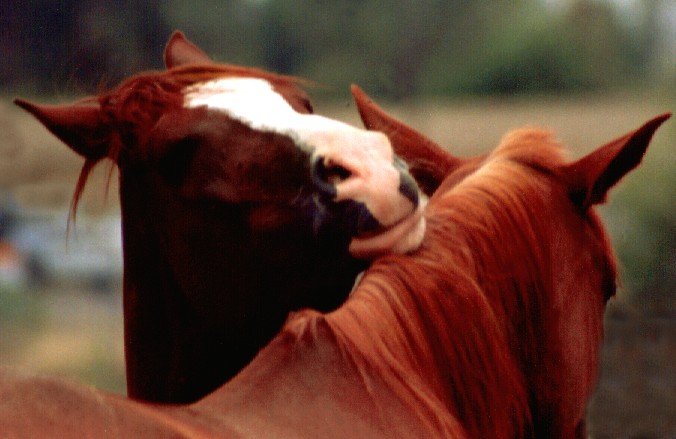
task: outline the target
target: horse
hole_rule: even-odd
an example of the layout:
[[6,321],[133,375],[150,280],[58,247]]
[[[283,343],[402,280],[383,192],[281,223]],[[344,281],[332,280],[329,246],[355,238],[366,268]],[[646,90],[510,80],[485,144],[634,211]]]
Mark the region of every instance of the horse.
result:
[[166,70],[136,74],[112,90],[71,104],[39,105],[18,99],[14,102],[34,116],[85,161],[73,197],[71,215],[74,220],[78,200],[94,165],[109,159],[119,170],[124,262],[123,295],[127,389],[130,397],[149,401],[183,403],[197,400],[234,376],[278,332],[290,311],[308,307],[324,311],[334,309],[346,299],[357,275],[373,257],[390,251],[404,253],[419,246],[425,226],[422,210],[425,200],[403,161],[393,154],[388,137],[316,115],[299,79],[247,68],[216,63],[178,31],[170,39],[165,50]]
[[45,431],[63,438],[94,434],[100,437],[215,437],[224,438],[285,437],[308,438],[368,437],[373,438],[444,437],[451,438],[584,437],[584,409],[598,372],[598,351],[602,335],[602,318],[605,302],[615,293],[617,269],[610,241],[593,206],[605,201],[608,191],[640,162],[656,129],[671,115],[666,114],[572,162],[563,159],[563,147],[546,131],[525,128],[507,134],[496,149],[478,159],[455,159],[447,177],[436,185],[436,171],[429,171],[430,183],[438,187],[425,207],[426,231],[420,247],[406,254],[389,253],[374,260],[343,305],[332,311],[302,310],[292,315],[275,338],[233,379],[199,401],[182,406],[145,403],[94,390],[60,379],[0,375],[0,425],[8,435],[42,435]]
[[[521,315],[522,319],[516,322],[511,340],[515,351],[523,350],[520,360],[521,367],[526,373],[535,437],[585,437],[584,410],[596,380],[605,304],[614,294],[616,284],[608,282],[601,311],[595,314],[584,309],[598,309],[598,296],[583,290],[576,293],[559,293],[545,296],[555,302],[542,302],[534,312],[536,325],[517,309],[509,310],[515,316]],[[369,129],[379,130],[390,137],[398,154],[411,163],[411,172],[426,193],[436,190],[451,169],[452,176],[445,179],[445,184],[459,181],[479,167],[487,157],[484,153],[474,158],[462,159],[454,157],[433,141],[387,114],[358,87],[353,84],[352,91],[364,125]],[[598,161],[598,174],[587,175],[585,181],[573,182],[579,189],[571,193],[571,197],[577,197],[584,213],[593,205],[604,201],[607,189],[638,164],[654,131],[671,114],[665,114],[653,120],[640,129],[610,143],[603,148],[605,156],[600,152],[573,166],[565,173],[586,175],[582,168],[594,168],[594,160]],[[486,291],[494,291],[495,297],[502,297],[504,293],[492,280],[494,275],[484,275]],[[592,179],[598,180],[599,189],[591,193],[583,188],[592,187]],[[523,345],[523,334],[528,334],[533,343]],[[573,310],[565,304],[570,299],[575,305]],[[581,274],[575,272],[564,276],[573,278]],[[524,346],[532,346],[531,352],[524,350]],[[636,146],[627,146],[627,142],[636,142]],[[599,222],[591,211],[593,222]],[[536,141],[533,150],[538,150]],[[540,287],[536,291],[545,291]]]

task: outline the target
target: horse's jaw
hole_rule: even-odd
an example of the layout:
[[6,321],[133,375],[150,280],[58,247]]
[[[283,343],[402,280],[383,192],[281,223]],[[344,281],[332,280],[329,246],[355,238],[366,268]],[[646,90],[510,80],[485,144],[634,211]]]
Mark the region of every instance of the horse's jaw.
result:
[[349,251],[352,256],[359,259],[372,259],[389,253],[404,254],[415,250],[422,244],[426,228],[426,222],[424,214],[424,209],[428,199],[422,198],[416,209],[408,216],[390,227],[378,230],[378,233],[354,237],[351,241],[349,247]]

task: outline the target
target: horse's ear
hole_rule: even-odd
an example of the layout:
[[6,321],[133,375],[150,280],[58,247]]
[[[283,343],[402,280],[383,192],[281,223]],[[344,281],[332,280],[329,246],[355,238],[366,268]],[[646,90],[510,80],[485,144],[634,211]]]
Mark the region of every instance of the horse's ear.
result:
[[639,165],[653,135],[659,126],[670,117],[671,113],[666,113],[649,121],[639,128],[599,148],[582,158],[563,167],[563,175],[568,184],[571,199],[585,211],[593,205],[604,202],[608,191],[612,187],[625,175]]
[[100,108],[98,104],[52,105],[37,105],[21,99],[15,99],[14,103],[36,117],[46,128],[78,154],[87,159],[96,161],[105,157],[108,153],[110,134],[108,126],[101,121]]
[[389,138],[395,153],[409,164],[411,173],[426,194],[430,194],[434,192],[445,178],[453,171],[466,162],[464,159],[457,158],[442,148],[434,141],[389,115],[369,98],[363,90],[353,83],[351,90],[363,123],[366,129],[383,132]]
[[175,31],[170,38],[165,48],[164,56],[166,68],[168,69],[174,67],[189,64],[212,64],[213,62],[210,57],[186,38],[183,33],[179,31]]

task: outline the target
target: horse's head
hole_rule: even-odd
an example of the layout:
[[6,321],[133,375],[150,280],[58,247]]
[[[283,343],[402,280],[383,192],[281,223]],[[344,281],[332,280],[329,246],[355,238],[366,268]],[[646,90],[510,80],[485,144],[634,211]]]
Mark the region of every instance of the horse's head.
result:
[[[351,240],[350,251],[354,257],[367,259],[389,251],[406,252],[418,246],[424,230],[420,193],[404,162],[394,155],[389,139],[381,133],[366,131],[314,114],[309,100],[294,79],[256,70],[216,64],[177,32],[171,38],[165,52],[166,72],[143,74],[133,77],[111,92],[70,105],[60,106],[35,105],[18,99],[17,104],[32,113],[56,135],[87,160],[83,178],[92,164],[106,157],[115,160],[123,173],[140,168],[160,174],[187,198],[217,200],[230,204],[248,203],[310,209],[316,233]],[[255,215],[255,220],[264,220],[266,227],[274,227],[274,215]]]
[[[249,360],[279,327],[289,311],[305,306],[328,310],[343,301],[366,260],[385,252],[406,252],[419,246],[425,230],[422,208],[425,201],[404,163],[393,152],[389,139],[383,134],[356,128],[312,113],[310,102],[296,79],[252,69],[217,64],[178,33],[171,38],[165,52],[166,71],[140,74],[127,80],[112,91],[71,105],[38,105],[17,99],[16,103],[36,116],[47,128],[86,160],[75,195],[76,202],[91,168],[102,159],[110,158],[119,166],[125,261],[125,298],[125,308],[128,358],[153,355],[140,352],[162,335],[148,335],[148,341],[129,341],[153,325],[152,314],[158,319],[192,321],[222,345],[224,336],[244,353],[237,364],[225,367],[207,356],[237,353],[198,353],[190,361],[203,363],[193,371],[197,376],[209,366],[217,376],[208,384],[212,389]],[[155,321],[158,332],[182,327],[174,321]],[[198,350],[199,343],[190,344],[190,331],[165,337],[183,337],[189,349]],[[131,393],[160,399],[155,391]],[[162,307],[182,310],[178,312],[162,311]]]
[[[217,64],[177,32],[170,40],[164,53],[168,71],[137,75],[110,92],[69,105],[47,106],[16,100],[17,104],[33,114],[57,136],[86,160],[75,197],[76,201],[92,166],[105,157],[114,160],[120,168],[123,201],[131,182],[142,178],[144,186],[133,188],[163,199],[213,206],[237,206],[237,231],[250,242],[249,234],[296,230],[302,225],[310,228],[318,242],[335,254],[348,250],[353,258],[367,259],[389,251],[405,252],[419,245],[424,231],[423,198],[407,170],[407,165],[394,154],[389,139],[381,133],[363,130],[314,114],[307,95],[297,86],[298,80],[257,70]],[[294,254],[291,250],[270,246],[270,252]]]

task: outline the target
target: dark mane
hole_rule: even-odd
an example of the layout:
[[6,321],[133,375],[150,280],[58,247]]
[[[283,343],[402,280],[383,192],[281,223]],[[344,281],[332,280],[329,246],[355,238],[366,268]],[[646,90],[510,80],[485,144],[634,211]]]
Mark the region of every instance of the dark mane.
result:
[[106,128],[101,134],[101,142],[108,144],[106,156],[86,159],[81,170],[72,198],[70,219],[74,220],[78,204],[92,170],[103,158],[108,158],[115,162],[124,148],[130,145],[138,146],[144,144],[145,137],[163,114],[181,107],[183,103],[183,96],[181,92],[184,88],[193,84],[229,77],[253,77],[265,79],[299,111],[313,112],[308,96],[297,85],[311,85],[308,81],[289,76],[275,74],[256,69],[220,64],[205,64],[180,66],[164,71],[149,71],[135,75],[108,92],[102,92],[98,96],[86,98],[79,102],[83,105],[98,104],[102,110],[101,126]]

